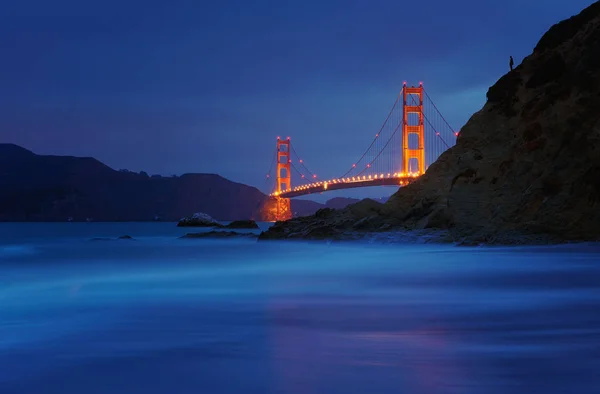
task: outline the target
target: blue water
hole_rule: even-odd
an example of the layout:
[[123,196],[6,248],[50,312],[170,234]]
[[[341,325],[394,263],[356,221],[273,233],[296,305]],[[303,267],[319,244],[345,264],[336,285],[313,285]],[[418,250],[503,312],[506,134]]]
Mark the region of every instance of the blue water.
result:
[[[65,223],[57,224],[0,224],[0,393],[68,394],[117,393],[328,393],[600,393],[600,246],[594,245],[506,248],[465,248],[435,245],[401,245],[258,242],[251,240],[185,240],[176,238],[190,230],[163,223],[128,224]],[[113,238],[127,234],[136,240],[90,240],[99,237]]]

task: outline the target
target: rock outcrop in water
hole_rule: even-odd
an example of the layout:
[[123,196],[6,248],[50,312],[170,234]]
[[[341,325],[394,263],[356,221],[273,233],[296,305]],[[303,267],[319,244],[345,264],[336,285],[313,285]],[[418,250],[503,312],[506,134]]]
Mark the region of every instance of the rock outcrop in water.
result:
[[196,213],[190,217],[185,217],[179,220],[177,226],[180,227],[223,227],[223,225],[218,222],[209,215],[202,213]]
[[134,240],[134,238],[128,235],[123,235],[116,238],[104,237],[96,237],[89,239],[92,241],[109,241],[128,240]]
[[232,231],[213,231],[215,230],[207,232],[201,233],[189,233],[185,235],[180,237],[180,239],[204,239],[208,238],[212,239],[235,238],[247,238],[251,239],[253,238],[257,238],[257,234],[253,233],[243,233]]
[[394,229],[445,229],[454,241],[473,243],[547,242],[600,239],[600,2],[596,2],[579,14],[552,27],[540,40],[532,54],[523,60],[522,64],[501,78],[487,93],[487,103],[462,129],[456,145],[443,154],[419,180],[399,190],[385,205],[373,207],[370,202],[361,202],[346,209],[277,224],[261,235],[261,239],[309,237],[316,231],[325,238],[352,230],[375,231]]
[[255,221],[251,220],[237,220],[239,221],[234,221],[225,226],[226,228],[233,229],[259,229],[259,227]]

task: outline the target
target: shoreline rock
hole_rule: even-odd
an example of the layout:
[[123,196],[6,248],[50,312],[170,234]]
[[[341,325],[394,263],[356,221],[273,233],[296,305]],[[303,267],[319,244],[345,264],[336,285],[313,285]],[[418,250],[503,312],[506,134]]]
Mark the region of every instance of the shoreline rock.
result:
[[129,240],[135,240],[134,238],[128,235],[123,235],[116,238],[104,237],[96,237],[88,239],[91,241],[110,241]]
[[273,233],[266,231],[257,236],[259,241],[318,241],[339,242],[366,241],[371,243],[420,244],[451,244],[461,247],[498,246],[554,245],[587,242],[586,240],[566,240],[549,235],[517,232],[498,233],[493,236],[484,236],[480,235],[462,236],[450,230],[434,229],[409,229],[405,228],[381,231],[369,231],[333,230],[329,233],[325,231],[307,236],[300,231],[284,234],[279,232]]
[[177,227],[216,227],[220,228],[225,227],[218,222],[209,215],[202,213],[196,213],[190,217],[184,217],[178,222]]
[[255,221],[251,220],[236,220],[238,221],[234,221],[223,227],[230,229],[259,229],[259,227]]
[[232,231],[217,231],[213,230],[208,232],[198,233],[189,233],[178,238],[181,239],[193,239],[216,238],[257,238],[259,235],[252,233],[243,233]]

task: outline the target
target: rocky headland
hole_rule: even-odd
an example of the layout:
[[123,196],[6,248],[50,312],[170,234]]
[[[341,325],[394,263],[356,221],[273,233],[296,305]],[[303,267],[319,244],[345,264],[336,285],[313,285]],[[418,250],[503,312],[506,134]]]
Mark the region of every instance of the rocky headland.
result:
[[462,128],[456,145],[447,151],[415,182],[399,190],[383,205],[368,199],[340,210],[322,209],[312,216],[277,223],[261,235],[259,239],[342,239],[380,232],[422,231],[441,235],[432,240],[471,244],[482,243],[494,244],[538,243],[600,240],[600,2],[596,2],[579,14],[553,26],[544,34],[531,55],[512,71],[500,78],[487,92],[487,102]]

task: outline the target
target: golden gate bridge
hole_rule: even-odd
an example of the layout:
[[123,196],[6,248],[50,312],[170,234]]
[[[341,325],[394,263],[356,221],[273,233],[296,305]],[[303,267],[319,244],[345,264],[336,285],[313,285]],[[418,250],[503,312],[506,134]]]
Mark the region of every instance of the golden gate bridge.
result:
[[[278,137],[272,163],[266,176],[266,182],[275,181],[271,186],[270,201],[266,215],[276,220],[285,220],[291,218],[290,198],[327,191],[376,186],[404,186],[421,176],[434,161],[446,150],[455,145],[458,134],[448,123],[422,85],[408,87],[405,82],[384,122],[368,147],[358,159],[341,176],[328,179],[320,179],[315,172],[311,171],[292,145],[290,137],[283,139]],[[294,178],[296,187],[292,185],[292,174]]]

